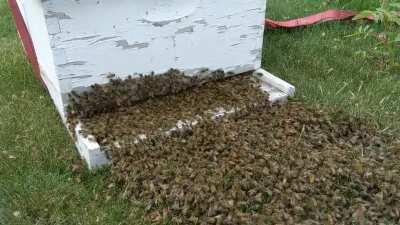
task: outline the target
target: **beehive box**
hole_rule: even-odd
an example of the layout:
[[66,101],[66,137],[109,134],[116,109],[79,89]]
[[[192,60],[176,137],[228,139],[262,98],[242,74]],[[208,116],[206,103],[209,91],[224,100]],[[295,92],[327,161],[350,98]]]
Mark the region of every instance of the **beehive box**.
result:
[[[66,108],[68,104],[68,94],[72,91],[82,91],[94,84],[103,84],[109,81],[108,75],[112,73],[122,79],[135,74],[163,73],[172,68],[180,69],[188,75],[195,75],[205,69],[212,71],[220,69],[232,75],[259,69],[261,64],[266,6],[266,0],[110,0],[83,0],[79,1],[65,0],[9,0],[19,33],[27,53],[39,77],[47,88],[64,122],[66,122]],[[77,145],[83,157],[88,161],[89,167],[94,167],[103,164],[107,161],[97,145],[79,136]],[[280,98],[292,93],[292,87],[269,75],[263,78],[272,82],[264,84],[271,90],[289,90],[288,94],[277,91],[275,98]]]

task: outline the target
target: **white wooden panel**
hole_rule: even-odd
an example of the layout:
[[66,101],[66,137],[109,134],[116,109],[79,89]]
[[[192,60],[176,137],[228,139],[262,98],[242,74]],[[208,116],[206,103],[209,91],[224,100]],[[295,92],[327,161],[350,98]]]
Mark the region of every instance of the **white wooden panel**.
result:
[[47,80],[52,83],[52,86],[59,92],[60,89],[58,79],[56,75],[55,64],[54,65],[52,50],[50,45],[50,41],[46,24],[41,0],[21,0],[17,2],[20,8],[21,13],[23,16],[27,27],[32,39],[39,64],[41,69],[44,73],[42,74],[48,75]]
[[66,93],[75,88],[86,87],[94,83],[101,83],[108,82],[104,74],[115,73],[122,78],[130,74],[155,72],[160,73],[164,72],[170,68],[177,68],[193,73],[202,68],[215,69],[238,72],[259,68],[261,64],[261,52],[263,36],[263,25],[266,4],[265,0],[193,0],[189,1],[181,0],[139,0],[135,1],[127,0],[93,0],[77,1],[51,0],[43,2],[48,26],[51,34],[51,41],[55,57],[55,63],[57,67],[57,75],[62,87],[62,92]]
[[56,69],[50,40],[43,10],[41,0],[18,0],[17,3],[31,37],[35,50],[41,74],[42,80],[46,86],[49,93],[55,104],[57,109],[60,114],[64,122],[66,120],[65,115],[65,105],[62,98],[60,86],[59,79],[56,73]]

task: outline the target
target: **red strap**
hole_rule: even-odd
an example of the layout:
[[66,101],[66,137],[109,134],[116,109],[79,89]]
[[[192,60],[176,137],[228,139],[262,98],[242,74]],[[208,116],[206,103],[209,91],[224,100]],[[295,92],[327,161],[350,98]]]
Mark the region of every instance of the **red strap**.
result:
[[40,70],[35,50],[30,34],[24,21],[16,0],[9,0],[9,5],[11,9],[16,26],[21,40],[26,54],[31,64],[37,79],[41,80],[40,71]]
[[[328,21],[339,21],[351,19],[359,13],[352,11],[340,10],[336,10],[332,9],[334,10],[328,10],[324,12],[309,16],[302,18],[285,21],[275,21],[270,19],[266,19],[265,23],[267,27],[271,29],[284,28],[292,28],[311,25]],[[368,19],[372,20],[374,19],[372,18],[368,18]]]

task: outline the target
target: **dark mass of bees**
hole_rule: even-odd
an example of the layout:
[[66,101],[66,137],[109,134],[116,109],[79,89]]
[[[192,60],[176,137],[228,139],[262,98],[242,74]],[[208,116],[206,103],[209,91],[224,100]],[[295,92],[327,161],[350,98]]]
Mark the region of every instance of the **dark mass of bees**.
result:
[[175,127],[178,121],[196,121],[213,117],[219,110],[223,109],[229,111],[235,110],[244,107],[248,104],[263,103],[267,102],[267,95],[258,89],[259,84],[248,75],[242,75],[228,78],[223,82],[217,80],[208,82],[201,86],[192,87],[189,91],[183,91],[178,93],[155,98],[151,98],[145,101],[138,102],[130,107],[122,107],[116,108],[113,112],[96,114],[88,118],[80,118],[89,132],[95,135],[100,143],[105,145],[110,144],[110,142],[141,135],[150,135],[162,132],[166,132]]
[[[112,181],[122,188],[121,196],[132,201],[139,201],[145,204],[147,218],[154,223],[189,224],[400,224],[400,144],[387,137],[382,136],[374,127],[365,122],[339,113],[334,115],[325,113],[319,109],[306,106],[300,102],[292,101],[283,106],[277,105],[271,106],[250,75],[244,75],[223,79],[224,75],[220,73],[220,78],[201,85],[198,78],[187,78],[183,74],[178,75],[195,82],[178,82],[179,88],[170,83],[170,78],[142,77],[138,79],[166,81],[167,85],[151,84],[152,93],[137,92],[137,83],[149,84],[142,80],[113,81],[108,87],[96,87],[90,92],[75,96],[72,107],[75,111],[72,115],[83,121],[84,131],[94,135],[112,160]],[[166,135],[165,131],[182,119],[199,121],[196,125],[188,125],[187,129],[178,129]],[[210,117],[212,111],[219,107],[237,109],[233,113],[217,118]],[[152,88],[166,87],[173,89],[170,94]],[[94,99],[107,99],[112,102],[96,103]],[[146,139],[136,139],[139,134],[146,134]],[[147,101],[139,101],[137,96],[144,96]],[[131,100],[125,95],[136,96]]]

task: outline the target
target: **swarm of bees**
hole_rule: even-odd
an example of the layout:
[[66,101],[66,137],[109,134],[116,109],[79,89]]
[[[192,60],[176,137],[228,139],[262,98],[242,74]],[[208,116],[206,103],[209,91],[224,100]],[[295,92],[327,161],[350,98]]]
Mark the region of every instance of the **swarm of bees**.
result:
[[77,118],[89,118],[100,113],[112,112],[122,107],[128,107],[146,99],[164,95],[177,93],[188,88],[199,84],[197,77],[189,77],[179,70],[171,69],[166,73],[161,75],[155,76],[154,73],[147,75],[139,74],[133,77],[131,76],[124,80],[120,79],[113,79],[114,76],[110,76],[110,82],[104,85],[93,85],[86,91],[82,93],[77,93],[73,91],[69,96],[70,103],[68,109],[68,116],[71,120]]
[[114,80],[109,84],[103,86],[95,85],[90,90],[79,95],[75,93],[71,96],[71,104],[69,108],[69,121],[81,121],[84,125],[84,133],[92,134],[97,137],[97,141],[103,144],[111,139],[106,136],[112,136],[115,140],[125,136],[150,135],[156,132],[168,131],[180,121],[192,121],[211,116],[219,110],[230,111],[241,107],[249,103],[266,102],[269,96],[259,90],[259,84],[249,73],[231,77],[221,71],[215,71],[206,76],[197,76],[189,77],[176,70],[170,70],[168,74],[141,76],[124,80]]
[[[146,214],[149,220],[156,223],[189,224],[352,224],[356,221],[362,224],[400,224],[400,178],[399,149],[394,150],[389,139],[383,136],[369,123],[339,113],[333,117],[319,109],[305,106],[301,102],[291,101],[285,106],[270,105],[249,74],[227,78],[219,71],[217,76],[202,85],[191,86],[190,91],[179,91],[138,102],[130,103],[111,111],[103,110],[83,113],[81,119],[86,131],[94,135],[111,157],[113,181],[122,188],[122,196],[127,199],[143,202],[146,206]],[[174,126],[178,119],[198,119],[196,126],[188,125],[188,129],[178,129],[166,136],[164,131]],[[238,109],[232,113],[216,118],[208,116],[209,110],[217,107]],[[136,139],[139,134],[146,134],[146,138]]]

